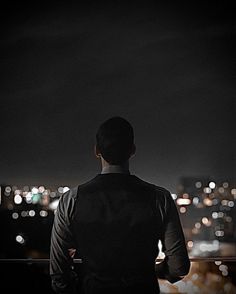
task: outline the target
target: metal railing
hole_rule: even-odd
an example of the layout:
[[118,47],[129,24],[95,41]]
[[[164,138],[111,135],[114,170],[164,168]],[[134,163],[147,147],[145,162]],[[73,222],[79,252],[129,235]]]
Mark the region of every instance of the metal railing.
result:
[[[49,258],[27,258],[21,259],[14,258],[12,259],[0,259],[0,263],[17,263],[36,264],[48,264],[50,260]],[[191,257],[190,260],[192,262],[214,262],[218,261],[227,262],[236,262],[236,256],[228,256],[224,257],[220,256],[219,257],[215,256],[217,257]],[[74,259],[74,263],[78,264],[82,263],[82,259]],[[160,262],[164,260],[162,259],[156,259],[156,262]]]

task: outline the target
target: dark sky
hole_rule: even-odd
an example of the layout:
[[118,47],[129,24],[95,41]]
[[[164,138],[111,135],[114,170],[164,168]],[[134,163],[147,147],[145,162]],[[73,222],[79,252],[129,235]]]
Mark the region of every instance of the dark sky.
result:
[[233,41],[235,36],[232,25],[231,12],[227,1],[204,1],[204,5],[195,1],[177,6],[168,1],[161,5],[154,1],[132,2],[128,5],[118,3],[102,4],[97,1],[81,6],[58,1],[50,5],[42,5],[36,1],[35,7],[17,6],[9,6],[2,10],[1,65],[0,69],[1,79],[0,95],[1,107],[0,127],[1,131],[0,176],[0,184],[35,185],[75,185],[89,179],[99,172],[100,166],[93,154],[94,137],[98,126],[106,119],[115,115],[123,116],[133,124],[136,136],[137,154],[131,161],[131,171],[146,180],[173,190],[181,176],[209,176],[213,179],[221,178],[226,180],[233,175],[233,134],[235,86],[232,79]]

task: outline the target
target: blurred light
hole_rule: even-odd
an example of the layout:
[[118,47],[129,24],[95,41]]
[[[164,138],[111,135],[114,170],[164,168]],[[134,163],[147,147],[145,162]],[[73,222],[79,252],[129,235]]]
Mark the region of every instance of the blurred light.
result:
[[215,205],[217,205],[219,201],[217,200],[219,199],[215,198],[212,200],[212,204]]
[[66,186],[63,188],[63,193],[65,193],[70,190],[70,188]]
[[197,205],[199,202],[199,198],[198,197],[194,197],[192,201],[194,205]]
[[21,190],[17,189],[14,191],[15,196],[17,194],[21,195],[19,194],[21,194]]
[[[163,259],[165,258],[165,254],[162,249],[163,248],[162,243],[159,239],[158,243],[158,247],[159,251],[158,258]],[[156,261],[156,264],[158,264],[162,262],[163,261]]]
[[220,261],[215,261],[216,266],[217,265],[221,265],[222,262]]
[[56,210],[57,207],[59,202],[59,199],[57,199],[55,200],[49,204],[49,208],[52,210]]
[[190,248],[192,248],[194,244],[192,240],[191,240],[187,242],[187,246]]
[[23,191],[28,192],[29,190],[29,186],[24,186],[23,189]]
[[233,195],[236,195],[236,189],[234,187],[231,191],[232,196]]
[[195,281],[196,280],[200,277],[199,276],[197,273],[194,273],[191,278],[191,279]]
[[216,186],[215,182],[210,182],[209,184],[209,188],[214,189]]
[[228,267],[226,265],[222,264],[219,266],[219,270],[222,271],[228,270]]
[[203,217],[202,219],[202,223],[205,225],[207,225],[209,223],[209,219],[207,217]]
[[219,249],[219,242],[216,240],[215,239],[212,243],[208,243],[202,242],[199,247],[200,250],[204,252],[205,252],[208,251],[206,252],[218,251]]
[[35,204],[40,201],[41,195],[42,194],[33,194],[32,199],[32,203]]
[[184,193],[183,196],[184,199],[189,198],[189,194],[188,193]]
[[35,215],[35,211],[34,210],[30,210],[29,212],[29,216],[34,217]]
[[225,188],[221,187],[218,189],[219,193],[224,193],[224,189]]
[[216,212],[212,212],[212,217],[213,219],[217,219],[218,217],[218,213]]
[[193,234],[198,234],[199,232],[197,228],[193,228],[192,231]]
[[196,188],[201,188],[202,187],[202,183],[199,181],[195,183]]
[[232,217],[228,216],[226,218],[226,222],[232,222]]
[[13,220],[14,219],[18,219],[19,215],[17,212],[14,212],[12,215]]
[[40,211],[40,216],[43,217],[47,217],[48,213],[47,211],[43,210]]
[[184,207],[180,207],[180,211],[181,213],[185,213],[186,212],[186,208]]
[[222,212],[218,212],[218,217],[220,218],[224,217],[224,213]]
[[11,210],[13,209],[13,206],[10,202],[7,206],[8,209]]
[[28,192],[25,198],[27,203],[32,203],[32,193],[30,192]]
[[215,233],[215,234],[217,237],[221,237],[224,236],[224,231],[220,230],[217,230]]
[[43,195],[47,196],[48,194],[49,196],[49,192],[46,188],[43,193]]
[[226,270],[224,271],[222,271],[222,275],[224,276],[228,276],[228,271]]
[[18,193],[16,196],[15,194],[14,200],[15,204],[21,204],[22,202],[22,198]]
[[63,187],[59,187],[58,190],[59,193],[62,194],[64,190],[64,188]]
[[211,188],[207,187],[206,186],[203,190],[204,192],[208,194],[212,192]]
[[207,206],[212,206],[213,202],[211,199],[207,198],[206,197],[203,201],[203,203]]
[[227,206],[228,204],[228,200],[225,200],[225,199],[221,201],[221,203],[223,206]]
[[56,192],[51,192],[50,195],[50,197],[54,198],[55,196],[56,198]]
[[39,193],[43,193],[45,189],[45,187],[44,186],[40,186],[38,189]]
[[24,236],[18,235],[16,237],[16,242],[21,243],[19,244],[24,244],[25,242],[24,238],[22,237]]
[[5,191],[6,193],[10,193],[11,192],[11,188],[12,187],[9,186],[5,187]]
[[177,202],[177,204],[181,206],[182,205],[190,205],[191,204],[191,200],[186,198],[187,199],[183,198],[178,198],[176,202]]
[[173,200],[176,200],[177,199],[177,195],[175,194],[171,194]]
[[26,211],[22,211],[21,214],[22,217],[26,217],[27,216],[27,212]]
[[234,202],[233,201],[229,201],[228,204],[229,207],[234,207]]
[[33,195],[34,194],[38,194],[39,190],[37,187],[33,187],[31,191]]
[[196,223],[195,224],[195,228],[200,229],[201,225],[201,224],[202,223],[198,222]]
[[224,182],[223,185],[224,188],[228,188],[229,187],[229,183],[228,182]]
[[229,282],[224,285],[224,289],[225,293],[232,293],[232,291],[233,285]]

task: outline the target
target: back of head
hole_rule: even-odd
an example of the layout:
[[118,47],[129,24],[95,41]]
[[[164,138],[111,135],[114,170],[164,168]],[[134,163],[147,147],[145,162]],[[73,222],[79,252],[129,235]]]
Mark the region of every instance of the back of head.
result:
[[129,159],[131,155],[134,143],[134,134],[133,129],[131,125],[128,121],[123,118],[119,117],[112,117],[104,122],[99,128],[96,135],[96,141],[97,147],[103,158],[109,163],[114,165],[118,165],[123,163]]

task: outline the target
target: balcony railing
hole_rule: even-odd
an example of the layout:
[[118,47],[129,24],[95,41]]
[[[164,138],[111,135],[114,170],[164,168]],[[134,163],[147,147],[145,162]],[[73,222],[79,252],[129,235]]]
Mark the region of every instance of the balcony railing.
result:
[[[0,263],[18,263],[41,264],[45,264],[49,263],[50,259],[48,258],[22,258],[20,259],[14,258],[10,259],[0,259]],[[190,260],[192,262],[214,262],[218,261],[225,262],[236,262],[236,256],[230,256],[224,257],[220,256],[218,257],[191,257]],[[82,263],[82,259],[74,259],[74,263],[78,264]],[[156,259],[156,262],[160,262],[164,260],[162,259]]]

